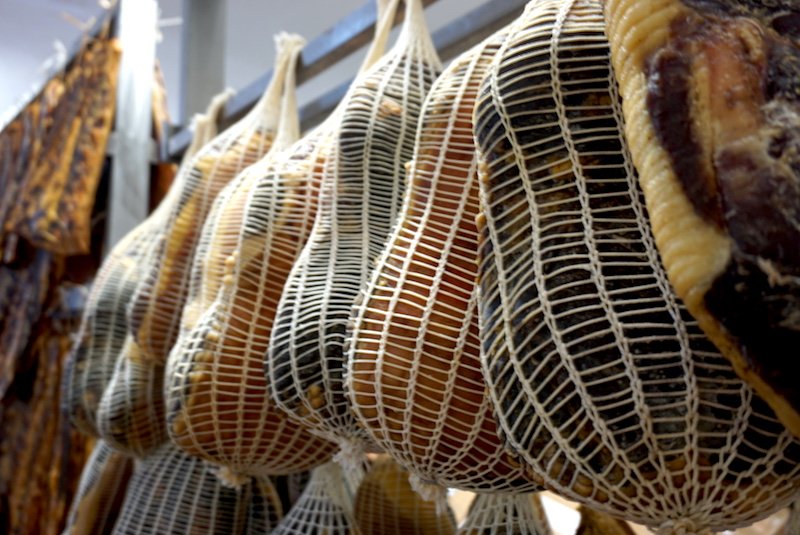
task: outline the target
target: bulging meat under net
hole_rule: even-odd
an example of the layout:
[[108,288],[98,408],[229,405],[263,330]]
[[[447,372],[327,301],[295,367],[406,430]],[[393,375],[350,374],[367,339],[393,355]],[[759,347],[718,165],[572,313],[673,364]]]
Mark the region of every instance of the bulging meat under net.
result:
[[[137,287],[149,269],[158,246],[159,233],[178,199],[181,187],[171,188],[156,210],[117,244],[102,265],[93,285],[78,340],[70,357],[64,387],[67,410],[76,426],[85,432],[104,438],[115,448],[135,456],[143,456],[166,440],[163,403],[163,365],[144,356],[130,332],[127,311]],[[195,131],[192,150],[196,150],[195,141],[208,138],[215,129],[208,119],[223,102],[219,96],[212,101],[206,115],[198,115],[194,121]]]
[[162,232],[156,259],[137,289],[131,308],[131,330],[144,355],[164,365],[179,332],[181,315],[189,287],[190,271],[201,230],[217,196],[227,184],[243,170],[268,153],[275,139],[280,117],[283,82],[289,68],[294,68],[294,62],[304,42],[299,36],[282,34],[276,37],[277,54],[274,75],[262,98],[248,115],[204,147],[181,169],[173,187],[177,189],[179,197]]
[[103,394],[97,413],[98,434],[113,447],[132,456],[141,457],[153,451],[167,440],[163,392],[164,384],[164,366],[145,358],[129,332],[118,356],[114,371]]
[[345,331],[355,299],[386,239],[400,207],[403,189],[402,169],[412,152],[414,136],[422,103],[439,69],[439,64],[425,27],[420,4],[415,0],[409,3],[405,26],[394,48],[371,69],[358,78],[345,99],[343,117],[335,140],[334,155],[326,163],[317,218],[309,240],[291,271],[279,305],[266,362],[271,395],[280,407],[321,435],[335,439],[361,443],[366,438],[350,411],[343,384],[344,360],[343,348]]
[[98,412],[103,395],[112,378],[117,361],[125,343],[128,330],[126,310],[155,247],[155,229],[162,220],[163,210],[159,209],[118,243],[104,261],[92,285],[85,310],[75,343],[69,355],[64,380],[64,405],[73,425],[87,434],[99,436]]
[[188,287],[188,272],[203,223],[217,195],[225,185],[242,170],[262,157],[270,149],[275,133],[265,132],[236,132],[226,131],[199,152],[191,162],[186,178],[178,177],[174,186],[183,185],[183,191],[166,227],[160,236],[156,262],[151,265],[147,275],[137,289],[131,308],[131,329],[143,352],[150,358],[164,363],[177,335],[180,315]]
[[[282,473],[310,468],[330,458],[332,445],[324,440],[310,437],[295,423],[286,421],[285,413],[276,408],[267,395],[263,364],[276,307],[288,274],[309,235],[315,216],[323,171],[334,154],[334,138],[344,110],[341,104],[323,124],[288,149],[269,156],[250,168],[222,193],[214,214],[206,225],[199,248],[202,252],[195,263],[188,305],[183,317],[182,334],[170,359],[169,420],[172,439],[188,450],[244,473]],[[389,26],[382,23],[362,69],[372,64],[382,48]]]
[[530,467],[530,476],[567,497],[669,534],[738,527],[765,516],[784,505],[798,491],[800,447],[763,401],[738,378],[728,362],[705,337],[669,285],[652,238],[650,224],[622,133],[623,123],[611,66],[599,0],[573,0],[566,2],[544,1],[529,5],[524,16],[527,21],[503,46],[476,107],[475,133],[482,157],[481,186],[486,211],[481,230],[481,321],[486,377],[504,436]]
[[[198,232],[196,227],[202,227],[205,214],[217,192],[239,168],[264,154],[272,142],[279,116],[283,122],[281,99],[283,92],[294,94],[294,81],[284,88],[285,72],[293,68],[303,40],[296,36],[278,36],[278,59],[273,79],[263,97],[248,117],[201,149],[180,175],[170,194],[173,202],[169,204],[161,242],[155,258],[147,267],[152,282],[157,281],[156,287],[149,286],[147,280],[139,284],[131,308],[132,335],[126,343],[112,380],[102,402],[102,414],[105,418],[105,438],[134,455],[146,454],[165,440],[167,433],[164,417],[163,387],[165,358],[153,353],[154,344],[164,344],[161,349],[171,346],[171,342],[160,336],[151,337],[150,327],[172,329],[172,320],[158,314],[172,310],[149,300],[154,296],[158,299],[173,299],[172,305],[181,302],[184,294],[182,285],[188,281],[188,274],[182,263],[191,261]],[[297,113],[292,100],[288,115]],[[141,337],[143,327],[148,333]],[[155,288],[156,294],[148,293]]]
[[287,149],[268,156],[249,168],[226,189],[204,229],[200,250],[205,252],[195,260],[192,285],[179,339],[169,359],[168,412],[169,431],[174,442],[190,452],[243,473],[283,474],[307,470],[330,459],[334,445],[309,433],[292,421],[269,400],[263,367],[263,357],[267,350],[271,326],[282,288],[294,261],[308,237],[315,216],[322,168],[330,153],[333,118]]
[[508,31],[504,29],[458,59],[438,78],[424,104],[412,162],[408,166],[408,189],[400,217],[354,311],[354,323],[348,344],[348,386],[356,415],[375,441],[423,481],[470,490],[536,489],[522,468],[506,459],[481,371],[476,295],[477,261],[477,230],[474,222],[479,210],[477,168],[472,129],[473,106],[484,74]]
[[732,363],[737,373],[765,399],[788,428],[800,438],[800,392],[794,379],[800,371],[796,348],[800,343],[800,232],[800,4],[793,0],[665,0],[647,3],[611,0],[605,4],[615,75],[620,84],[628,140],[651,217],[655,239],[672,285],[706,334]]
[[[115,448],[140,456],[162,443],[166,435],[163,423],[163,366],[143,356],[130,332],[127,312],[137,288],[150,266],[158,247],[159,233],[178,199],[180,186],[171,189],[153,213],[143,222],[132,230],[116,244],[103,263],[93,283],[77,339],[69,356],[63,387],[66,410],[74,426],[86,433],[107,438]],[[223,102],[219,97],[213,100],[207,113],[194,118],[195,138],[190,150],[196,150],[195,141],[207,138],[215,129],[208,119]]]

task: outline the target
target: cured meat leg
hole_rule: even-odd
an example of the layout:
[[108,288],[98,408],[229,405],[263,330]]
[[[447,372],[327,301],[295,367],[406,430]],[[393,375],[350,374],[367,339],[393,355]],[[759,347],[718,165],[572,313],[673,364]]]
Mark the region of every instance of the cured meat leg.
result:
[[800,443],[781,424],[767,404],[736,375],[731,365],[705,336],[670,285],[653,237],[656,222],[649,217],[623,133],[624,123],[611,64],[601,2],[595,0],[533,2],[495,59],[476,107],[475,132],[481,156],[480,184],[485,218],[480,225],[480,309],[485,374],[503,435],[530,468],[530,476],[558,493],[596,509],[668,533],[718,531],[753,522],[781,508],[800,488]]
[[404,186],[403,166],[411,156],[416,128],[423,100],[440,69],[439,61],[427,30],[419,0],[407,1],[406,19],[397,44],[377,63],[357,78],[344,100],[345,108],[335,141],[334,154],[326,163],[317,218],[308,241],[290,273],[281,298],[270,340],[266,364],[271,395],[279,407],[322,436],[348,444],[359,443],[365,436],[350,411],[344,388],[344,334],[354,302],[388,236],[400,208]]
[[221,192],[204,227],[192,273],[188,301],[182,319],[182,331],[169,359],[167,401],[169,408],[167,417],[171,439],[187,452],[224,466],[234,474],[285,474],[307,470],[330,460],[334,445],[312,435],[292,421],[268,400],[262,362],[274,310],[284,279],[311,226],[319,185],[317,160],[327,155],[325,125],[299,143],[299,120],[295,98],[294,66],[301,48],[297,46],[288,61],[279,131],[271,153],[241,173]]
[[800,437],[800,390],[794,382],[800,371],[800,201],[800,6],[794,0],[660,0],[648,3],[614,0],[606,3],[613,58],[627,123],[626,133],[652,219],[654,234],[672,285],[706,333],[732,363],[738,374],[758,391],[795,435]]
[[437,79],[423,106],[413,157],[408,166],[408,188],[402,211],[355,310],[348,357],[348,385],[357,417],[378,444],[423,481],[470,490],[536,489],[536,485],[526,478],[524,469],[507,461],[503,442],[499,436],[481,371],[476,292],[478,239],[475,219],[479,212],[477,165],[472,128],[473,105],[488,67],[507,34],[505,29],[460,57]]

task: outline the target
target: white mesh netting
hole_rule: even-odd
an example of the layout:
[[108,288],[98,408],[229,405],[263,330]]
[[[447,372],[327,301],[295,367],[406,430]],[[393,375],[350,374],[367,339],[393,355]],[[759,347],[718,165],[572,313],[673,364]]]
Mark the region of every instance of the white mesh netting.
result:
[[787,428],[800,438],[800,392],[794,380],[800,373],[796,347],[800,346],[800,202],[800,6],[796,0],[660,0],[647,3],[616,0],[605,2],[613,64],[622,96],[627,138],[651,219],[654,236],[672,285],[706,334],[732,362],[735,370],[768,402]]
[[[268,397],[263,362],[277,305],[286,277],[308,236],[314,220],[323,169],[333,147],[333,135],[343,112],[341,104],[320,126],[286,149],[283,145],[239,175],[220,195],[205,225],[194,264],[187,304],[182,320],[181,333],[169,359],[168,416],[171,439],[186,450],[241,473],[286,473],[311,468],[330,459],[334,447],[330,442],[311,436],[276,407]],[[362,66],[362,71],[375,62],[383,50],[395,12],[382,3],[377,8],[382,23],[376,30],[375,40]],[[282,120],[280,137],[287,141],[295,139],[299,129],[295,106],[292,101],[292,128],[287,117]],[[294,89],[287,87],[286,96],[293,95]],[[295,82],[290,75],[286,84]]]
[[388,235],[390,228],[399,212],[404,187],[403,166],[410,157],[422,102],[441,66],[426,27],[420,0],[409,0],[403,28],[394,47],[370,69],[357,78],[344,100],[345,110],[334,143],[334,155],[326,161],[318,213],[309,240],[292,269],[279,304],[266,361],[271,395],[279,406],[321,435],[340,440],[347,457],[357,457],[352,445],[365,436],[350,411],[343,384],[344,358],[343,351],[344,333],[354,301]]
[[201,229],[217,195],[241,171],[261,158],[270,150],[276,134],[280,117],[280,101],[289,62],[297,49],[302,48],[303,40],[298,35],[280,34],[275,37],[277,50],[273,76],[262,98],[246,116],[198,151],[188,164],[179,170],[172,189],[177,189],[179,198],[170,212],[168,221],[161,230],[155,260],[148,268],[148,272],[137,288],[130,309],[131,331],[144,356],[153,362],[165,363],[169,352],[177,337],[181,314],[188,289],[190,268]]
[[72,502],[63,535],[100,535],[110,533],[114,525],[133,470],[133,460],[121,453],[115,451],[103,441],[98,441],[83,469],[77,491]]
[[483,493],[475,496],[465,520],[458,530],[458,535],[552,535],[549,524],[538,493],[521,493],[517,494],[497,493]]
[[310,479],[299,499],[274,530],[271,535],[360,535],[353,519],[353,491],[348,487],[339,465],[335,463],[328,463],[314,469]]
[[[167,439],[164,411],[164,360],[147,354],[134,335],[129,334],[115,368],[115,372],[102,398],[98,415],[101,436],[117,448],[138,456],[146,455]],[[259,107],[276,105],[269,96],[274,92],[280,97],[284,88],[285,72],[294,67],[294,59],[302,44],[301,38],[294,36],[277,36],[276,41],[278,50],[275,72],[277,88],[272,83]],[[168,217],[173,218],[187,189],[203,187],[191,180],[198,178],[189,174],[179,175],[170,191],[170,200]],[[280,104],[277,110],[261,111],[270,120],[265,120],[267,136],[271,147],[277,122],[272,119],[273,114],[280,118]],[[145,272],[150,274],[164,262],[168,267],[173,264],[170,258],[158,256],[165,251],[156,251],[150,264],[145,264]],[[207,116],[213,117],[229,96],[226,92],[212,100]],[[174,238],[179,241],[183,235],[176,224],[166,239]],[[134,300],[139,296],[144,284],[147,293],[147,285],[144,279],[139,282]],[[167,267],[168,272],[175,276],[175,269]],[[208,154],[206,148],[201,148],[199,154]],[[161,295],[160,299],[170,299],[174,297]],[[195,216],[201,217],[198,213],[187,210]],[[197,157],[189,160],[191,165],[196,161]],[[170,223],[165,220],[160,223],[165,226]],[[168,284],[177,284],[173,278]],[[190,223],[203,224],[202,220]],[[225,173],[216,173],[216,178]],[[213,194],[206,190],[204,194]]]
[[354,311],[354,324],[348,340],[347,385],[355,413],[378,445],[426,482],[471,490],[533,489],[537,486],[525,478],[524,470],[506,460],[481,371],[475,284],[477,273],[477,231],[474,220],[479,211],[477,168],[472,129],[473,104],[488,66],[507,33],[505,29],[455,60],[437,80],[424,104],[412,160],[408,168],[408,188],[399,219]]
[[355,496],[353,514],[355,523],[362,534],[379,535],[454,535],[456,531],[454,515],[446,503],[440,504],[435,501],[426,501],[414,490],[409,482],[409,472],[388,456],[380,456],[362,479]]
[[114,534],[173,534],[178,535],[213,534],[245,534],[268,533],[276,526],[283,516],[279,497],[267,478],[254,479],[236,488],[227,487],[222,484],[213,467],[200,459],[187,455],[170,443],[166,443],[153,454],[138,462],[134,474],[130,481],[127,494],[114,530]]
[[75,344],[68,357],[66,372],[63,381],[64,405],[73,425],[85,433],[98,435],[98,411],[103,394],[113,374],[115,365],[125,342],[128,327],[126,308],[143,273],[143,267],[152,256],[155,243],[155,229],[165,221],[166,214],[163,203],[153,214],[116,244],[104,261],[93,282]]
[[179,339],[195,326],[198,318],[218,297],[219,289],[231,285],[233,269],[239,243],[239,236],[244,225],[245,212],[254,188],[271,167],[273,160],[283,154],[299,136],[299,120],[296,101],[296,85],[295,74],[296,66],[304,41],[298,37],[297,47],[293,47],[288,53],[285,62],[279,116],[275,138],[267,154],[235,176],[216,196],[200,231],[188,276],[188,287],[185,306],[181,312]]
[[[110,338],[105,339],[103,374],[97,374],[95,382],[98,391],[103,385],[102,395],[96,410],[96,432],[113,447],[135,456],[146,455],[166,440],[163,399],[163,366],[143,357],[128,328],[128,319],[124,313],[129,305],[133,290],[141,280],[154,257],[159,228],[166,223],[169,212],[177,201],[179,188],[171,188],[167,196],[151,216],[130,234],[141,236],[146,248],[146,254],[135,257],[126,280],[118,286],[104,285],[104,290],[112,296],[114,289],[125,294],[115,304],[113,315],[107,315],[116,325]],[[211,138],[217,130],[213,119],[230,95],[226,92],[212,99],[205,114],[197,117],[195,121],[195,139],[188,150],[195,152],[201,140]],[[113,372],[108,376],[106,366],[113,362]],[[127,332],[121,342],[119,337],[123,329]],[[101,340],[93,340],[96,345]]]
[[[126,312],[135,290],[154,254],[159,228],[165,224],[170,208],[177,200],[177,189],[172,187],[167,195],[151,215],[116,244],[104,261],[93,282],[75,344],[68,358],[62,389],[65,409],[73,425],[87,434],[98,436],[102,422],[98,420],[101,401],[112,378],[121,352],[130,337]],[[222,97],[213,100],[205,114],[198,114],[193,120],[195,138],[208,139],[217,129],[209,118],[214,115],[226,98]],[[188,151],[197,150],[197,145],[193,142]]]
[[[282,106],[279,133],[282,141],[265,157],[246,169],[222,190],[215,200],[200,235],[191,269],[186,304],[182,314],[179,344],[186,344],[188,333],[196,326],[200,316],[221,299],[220,289],[236,288],[244,272],[267,270],[262,265],[269,265],[269,256],[275,254],[275,261],[292,263],[297,255],[296,249],[304,244],[315,216],[322,171],[332,146],[332,135],[341,118],[342,106],[338,106],[324,122],[287,148],[286,143],[298,138],[299,122],[296,110],[294,73],[290,68],[285,81],[284,96],[286,103]],[[361,66],[361,72],[372,65],[382,54],[388,34],[388,0],[379,0],[377,17],[385,19],[383,28],[378,27],[371,47]],[[286,243],[281,231],[290,235],[293,243]],[[271,323],[274,312],[267,313],[263,320]],[[269,284],[282,288],[282,278]],[[256,310],[260,302],[252,300],[251,309]],[[280,249],[275,253],[269,250],[274,243]],[[268,285],[267,280],[259,282],[261,287]]]
[[269,478],[253,478],[250,482],[251,496],[246,515],[245,526],[242,532],[243,535],[264,535],[270,533],[282,519],[286,510],[283,506],[283,500],[274,485]]
[[708,341],[672,291],[655,247],[641,193],[622,134],[622,118],[605,35],[600,0],[540,1],[528,4],[523,25],[505,42],[485,82],[476,110],[475,131],[481,155],[481,193],[485,208],[485,223],[481,231],[480,308],[486,378],[505,439],[531,467],[531,475],[560,494],[666,533],[695,533],[738,526],[768,515],[787,503],[798,490],[800,446],[777,420],[767,404],[737,378],[730,365]]
[[101,399],[97,414],[98,435],[116,449],[137,457],[147,455],[164,442],[167,438],[165,423],[163,390],[164,376],[164,367],[145,358],[129,332],[125,340],[115,365],[114,370]]

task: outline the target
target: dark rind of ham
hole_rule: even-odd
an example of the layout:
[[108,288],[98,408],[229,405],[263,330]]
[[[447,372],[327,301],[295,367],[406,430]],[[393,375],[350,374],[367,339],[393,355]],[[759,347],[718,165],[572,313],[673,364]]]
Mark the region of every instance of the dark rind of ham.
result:
[[[800,372],[800,359],[790,358],[800,345],[800,41],[800,4],[792,0],[682,0],[685,6],[697,9],[703,17],[691,13],[673,21],[669,43],[653,55],[647,65],[648,87],[648,109],[658,140],[668,155],[686,196],[701,217],[730,236],[732,243],[730,261],[703,298],[707,309],[737,341],[744,364],[800,412],[800,393],[793,383]],[[744,76],[737,85],[746,89],[732,98],[726,87],[712,87],[712,97],[740,99],[728,106],[741,105],[742,98],[754,99],[743,106],[755,110],[756,129],[749,135],[725,135],[731,142],[714,143],[717,139],[707,140],[705,148],[692,115],[692,52],[702,47],[709,54],[730,54],[732,50]],[[741,16],[758,25],[760,55],[753,54],[752,43],[731,39],[729,28],[744,21]],[[717,126],[725,129],[724,117],[714,117],[711,109],[711,121],[718,120]],[[720,43],[729,48],[721,51],[715,47]]]
[[724,224],[717,182],[707,167],[703,166],[700,142],[693,127],[689,102],[691,89],[690,78],[691,63],[683,41],[679,41],[672,46],[656,55],[649,66],[648,87],[648,105],[655,130],[660,142],[671,158],[672,165],[687,196],[704,219],[712,222],[719,227]]
[[736,255],[705,295],[706,308],[731,332],[735,333],[743,348],[741,352],[745,365],[749,367],[795,409],[800,411],[800,396],[796,384],[800,368],[800,359],[786,353],[796,352],[800,344],[800,280],[797,276],[789,284],[772,286],[767,275],[751,258]]
[[800,4],[795,0],[682,0],[683,4],[698,11],[730,16],[736,16],[753,17],[766,22],[778,19],[788,14],[800,14]]

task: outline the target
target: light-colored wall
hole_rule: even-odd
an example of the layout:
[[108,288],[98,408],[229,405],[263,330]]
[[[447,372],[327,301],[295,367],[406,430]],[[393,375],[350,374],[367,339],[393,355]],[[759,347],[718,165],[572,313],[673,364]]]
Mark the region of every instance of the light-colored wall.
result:
[[[219,0],[227,3],[227,28],[225,78],[227,86],[237,89],[244,87],[272,66],[274,51],[272,35],[281,30],[296,32],[311,40],[353,10],[364,4],[368,0]],[[77,20],[86,20],[99,10],[98,0],[1,0],[0,5],[0,117],[19,103],[22,97],[31,87],[40,85],[46,76],[39,66],[53,53],[53,41],[60,40],[70,47],[80,37],[80,31],[63,17],[63,13]],[[181,26],[167,26],[160,28],[163,39],[156,50],[164,70],[173,120],[179,120],[180,60]],[[363,49],[300,88],[299,97],[301,105],[353,76],[363,55]],[[427,10],[431,30],[435,30],[481,4],[487,0],[440,0]],[[162,20],[182,16],[182,0],[158,0]]]

